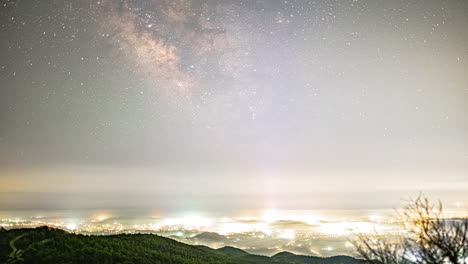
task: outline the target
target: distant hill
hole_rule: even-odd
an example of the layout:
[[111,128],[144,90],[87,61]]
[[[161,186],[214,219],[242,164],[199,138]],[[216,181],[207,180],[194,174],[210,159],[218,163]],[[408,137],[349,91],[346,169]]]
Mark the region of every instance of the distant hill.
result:
[[224,236],[217,233],[211,232],[203,232],[189,239],[191,240],[195,240],[199,242],[206,243],[213,243],[226,242],[227,240],[228,239]]
[[242,257],[250,254],[240,249],[234,247],[227,246],[217,249],[217,252],[230,257]]
[[314,264],[318,263],[323,264],[334,264],[338,263],[355,264],[363,264],[364,260],[359,260],[349,256],[344,256],[322,257],[310,256],[296,255],[289,252],[281,252],[271,257],[273,259],[281,262],[282,261],[285,263],[307,263]]
[[363,261],[347,256],[340,256],[325,258],[297,255],[287,252],[282,252],[270,257],[250,254],[240,249],[232,247],[225,247],[218,249],[214,249],[204,246],[193,246],[175,241],[171,239],[152,234],[128,234],[91,236],[76,234],[72,234],[62,230],[46,227],[41,227],[33,229],[26,229],[0,230],[0,263],[12,264],[29,263],[40,264],[44,263],[89,264],[99,263],[106,264],[128,264],[132,263],[145,264],[169,264],[173,263],[188,264],[204,263],[209,264],[264,264],[268,263],[285,264],[363,264]]

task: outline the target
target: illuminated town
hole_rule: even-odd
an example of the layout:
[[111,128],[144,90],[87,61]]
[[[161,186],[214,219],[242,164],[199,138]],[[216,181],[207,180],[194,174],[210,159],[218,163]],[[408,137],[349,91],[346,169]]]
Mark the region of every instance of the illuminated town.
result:
[[266,211],[261,217],[255,218],[242,217],[236,218],[212,218],[196,216],[172,217],[157,217],[125,218],[116,216],[109,212],[92,213],[88,217],[78,218],[47,217],[39,215],[35,217],[25,218],[4,218],[0,220],[0,226],[6,229],[43,226],[55,227],[76,233],[87,234],[148,233],[152,233],[172,238],[185,243],[209,246],[215,248],[226,246],[235,246],[252,253],[264,255],[272,255],[282,251],[288,251],[300,254],[319,255],[324,256],[342,254],[350,254],[352,246],[349,240],[356,234],[363,234],[390,235],[398,233],[398,224],[393,218],[376,215],[371,215],[357,220],[337,219],[330,219],[321,217],[299,216],[282,219],[278,212]]

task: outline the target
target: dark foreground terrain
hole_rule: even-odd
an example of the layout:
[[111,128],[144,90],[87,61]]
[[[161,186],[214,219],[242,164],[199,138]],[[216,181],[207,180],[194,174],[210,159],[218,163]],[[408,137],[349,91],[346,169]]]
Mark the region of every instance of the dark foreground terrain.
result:
[[240,249],[229,247],[214,249],[203,246],[193,246],[178,242],[174,240],[151,234],[126,234],[102,236],[89,236],[69,233],[62,230],[46,227],[41,227],[33,229],[0,230],[0,263],[27,263],[68,264],[81,263],[85,264],[102,263],[142,264],[159,263],[165,264],[178,263],[202,263],[206,264],[215,263],[237,263],[241,264],[270,263],[282,263],[286,264],[295,263],[300,264],[304,263],[319,264],[362,264],[362,261],[346,256],[338,256],[326,258],[296,255],[288,252],[279,253],[271,257],[252,255]]

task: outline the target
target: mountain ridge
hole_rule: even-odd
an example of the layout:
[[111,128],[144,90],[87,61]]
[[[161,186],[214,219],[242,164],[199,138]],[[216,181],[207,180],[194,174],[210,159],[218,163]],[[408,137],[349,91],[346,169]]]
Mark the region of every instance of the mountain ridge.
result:
[[169,263],[192,264],[198,263],[235,264],[264,264],[268,263],[285,264],[363,264],[364,261],[348,256],[337,256],[324,258],[312,256],[297,255],[289,252],[281,252],[271,257],[251,254],[239,248],[228,246],[216,249],[205,246],[187,244],[154,234],[123,234],[101,235],[86,235],[70,233],[63,230],[44,226],[44,227],[16,229],[7,230],[0,229],[0,263],[12,264],[29,263],[65,263],[69,264],[82,263],[90,264],[97,263],[120,263],[124,264],[137,263],[141,264],[148,263],[165,264]]

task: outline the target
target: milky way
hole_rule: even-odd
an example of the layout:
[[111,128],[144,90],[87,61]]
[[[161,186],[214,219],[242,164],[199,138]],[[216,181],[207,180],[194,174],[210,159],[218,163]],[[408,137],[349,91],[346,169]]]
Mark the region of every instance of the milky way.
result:
[[248,36],[238,33],[235,28],[240,24],[233,19],[234,14],[227,4],[222,2],[178,1],[148,1],[143,4],[130,1],[117,2],[109,1],[101,5],[103,15],[103,31],[110,35],[110,40],[120,52],[143,74],[148,75],[155,88],[163,86],[171,95],[189,97],[203,89],[207,82],[215,82],[219,85],[230,85],[225,83],[240,78],[245,78],[249,67],[247,63],[249,59],[245,40]]

